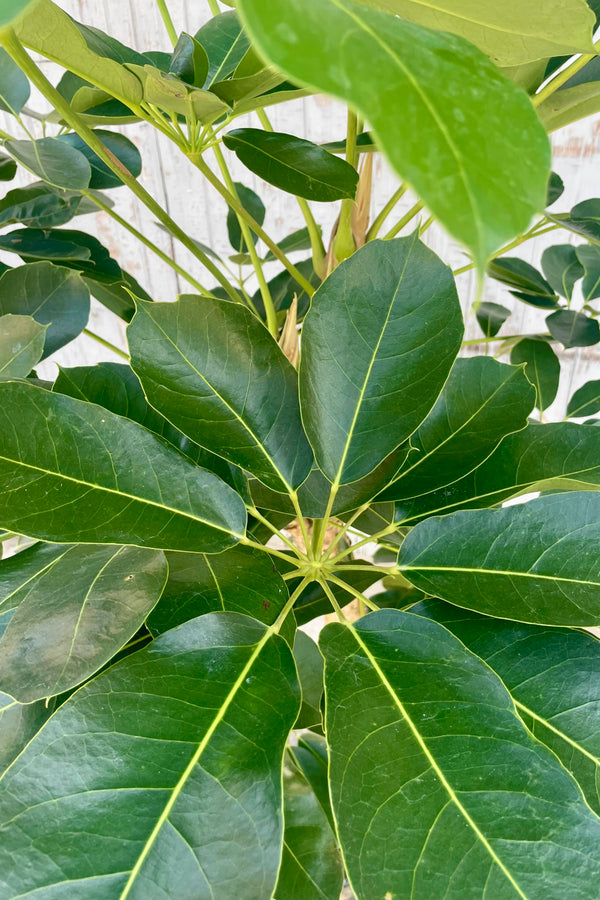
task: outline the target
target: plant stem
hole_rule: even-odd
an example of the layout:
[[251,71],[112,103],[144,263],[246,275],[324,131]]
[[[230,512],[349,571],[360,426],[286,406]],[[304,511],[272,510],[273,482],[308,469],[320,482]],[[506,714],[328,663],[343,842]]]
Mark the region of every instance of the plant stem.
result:
[[211,292],[195,279],[148,238],[106,204],[95,194],[92,191],[84,190],[80,193],[109,215],[120,225],[135,237],[197,290],[204,295],[210,296]]
[[388,240],[393,238],[423,209],[425,204],[421,201],[417,201],[408,211],[384,237],[384,240]]
[[366,537],[357,543],[352,545],[342,552],[331,559],[329,562],[336,563],[357,549],[370,543],[377,542],[378,539],[392,533],[396,530],[396,523],[387,526],[380,531]]
[[0,33],[0,43],[15,62],[60,114],[64,120],[85,142],[109,168],[183,245],[200,261],[224,288],[232,300],[239,301],[240,297],[217,267],[210,259],[171,218],[155,199],[149,194],[123,164],[102,142],[80,116],[72,111],[69,105],[53,86],[26,52],[12,29],[2,29]]
[[331,603],[334,610],[340,622],[345,625],[349,624],[337,600],[325,578],[320,578],[318,582]]
[[293,505],[307,552],[310,545],[310,539],[303,514],[299,502],[297,492],[295,491],[289,494],[291,500]]
[[171,15],[166,4],[166,0],[156,0],[157,5],[159,10],[168,35],[174,47],[177,43],[178,37]]
[[[565,68],[560,71],[536,94],[531,98],[533,106],[537,107],[560,87],[564,84],[575,74],[591,61],[596,58],[596,54],[582,54]],[[594,48],[599,45],[600,41],[595,41]]]
[[259,550],[273,556],[283,559],[299,568],[306,560],[299,557],[299,552],[298,548],[295,548],[297,559],[285,553],[252,540],[245,536],[240,542],[242,544]]
[[472,339],[465,341],[463,341],[461,346],[475,346],[480,344],[484,344],[501,341],[513,341],[531,338],[543,337],[550,338],[549,334],[542,335],[534,334],[519,334],[515,335],[509,335],[489,337],[483,337],[479,339]]
[[207,180],[222,197],[231,208],[249,225],[251,229],[265,244],[282,263],[287,270],[309,296],[310,298],[314,292],[314,288],[294,265],[289,261],[287,257],[238,200],[220,181],[203,159],[200,153],[187,154],[189,159],[202,173]]
[[[497,258],[514,249],[527,241],[562,227],[569,230],[568,225],[559,223],[548,225],[549,219],[545,217],[523,235],[519,236],[496,252],[491,258],[492,260]],[[475,268],[476,263],[469,263],[453,271],[455,277]]]
[[300,558],[304,558],[304,556],[296,545],[289,539],[278,529],[274,526],[254,507],[249,507],[250,514],[268,528],[274,536],[276,536],[284,543]]
[[345,536],[353,524],[370,506],[370,502],[363,505],[356,510],[340,528],[338,533],[334,538],[327,550],[325,555],[325,559],[328,559],[337,545]]
[[220,11],[217,0],[208,0],[208,5],[213,15],[214,16],[219,15]]
[[366,242],[370,241],[376,238],[383,224],[397,203],[407,191],[407,185],[401,184],[398,189],[394,192],[380,212],[374,220],[369,229],[366,236]]
[[[352,228],[352,215],[355,204],[354,198],[346,198],[342,200],[337,232],[334,239],[333,252],[336,259],[341,261],[351,256],[357,250]],[[358,117],[349,107],[347,119],[346,162],[355,168],[357,156],[356,148],[357,144]]]
[[111,351],[122,358],[129,362],[130,358],[128,354],[104,338],[85,328],[82,333]]
[[345,582],[333,576],[328,576],[328,580],[349,593],[373,611],[378,611],[380,607],[362,593]]

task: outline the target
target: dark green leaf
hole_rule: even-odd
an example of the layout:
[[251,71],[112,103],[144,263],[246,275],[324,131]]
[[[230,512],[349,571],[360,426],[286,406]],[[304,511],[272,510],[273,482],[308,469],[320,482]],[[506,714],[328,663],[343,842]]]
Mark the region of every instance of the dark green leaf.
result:
[[[364,132],[356,136],[357,147],[361,148],[361,152],[376,152],[378,148],[372,136],[369,132]],[[330,153],[342,154],[346,154],[346,139],[341,139],[343,140],[324,143],[320,145],[326,151]]]
[[508,691],[491,669],[439,624],[403,611],[389,610],[369,614],[355,626],[330,625],[322,632],[321,646],[326,658],[327,733],[330,750],[330,781],[332,802],[350,881],[359,900],[388,896],[423,898],[540,897],[589,899],[591,886],[600,876],[597,848],[600,837],[600,821],[588,807],[577,784],[550,751],[533,738],[518,717]]
[[4,771],[20,753],[53,712],[52,708],[47,707],[45,702],[41,701],[33,704],[21,704],[8,695],[0,693],[0,773]]
[[295,636],[293,651],[297,669],[302,695],[302,705],[294,726],[298,730],[322,725],[321,706],[323,691],[323,674],[324,662],[318,647],[309,635],[299,629]]
[[585,272],[582,287],[584,302],[588,302],[593,299],[600,297],[600,247],[596,245],[583,245],[575,248],[577,258]]
[[0,201],[0,225],[17,223],[36,228],[49,228],[69,222],[77,213],[81,204],[81,194],[71,194],[55,189],[45,183],[39,182],[24,187],[11,190]]
[[206,80],[206,87],[210,86],[213,82],[222,81],[232,74],[249,48],[249,39],[243,30],[235,11],[222,13],[206,22],[196,34],[195,39],[202,45],[206,52],[209,60],[209,69]]
[[584,276],[584,268],[573,245],[569,244],[557,245],[547,248],[542,255],[541,264],[545,277],[557,293],[570,300],[575,283]]
[[532,265],[518,258],[502,257],[489,264],[487,268],[487,274],[504,284],[516,290],[510,290],[513,295],[527,303],[536,307],[553,309],[558,306],[557,298],[552,287]]
[[188,437],[253,474],[275,490],[291,490],[301,484],[310,470],[312,457],[300,420],[295,372],[267,331],[248,309],[229,302],[189,295],[181,297],[177,303],[138,303],[137,313],[128,330],[132,367],[140,379],[149,402]]
[[502,305],[491,302],[483,302],[477,307],[476,316],[479,325],[486,337],[492,337],[496,336],[504,323],[511,315],[511,311]]
[[62,554],[35,578],[24,580],[22,587],[12,598],[17,607],[0,642],[0,684],[5,691],[23,704],[59,694],[84,681],[111,659],[138,630],[159,598],[166,580],[167,568],[164,556],[161,552],[131,547],[64,545]]
[[80,268],[83,261],[90,259],[91,254],[90,249],[79,240],[80,232],[72,232],[65,230],[44,230],[36,228],[22,228],[0,236],[0,249],[16,253],[25,259],[55,259],[63,263],[68,260],[77,260],[76,266]]
[[31,317],[26,315],[0,314],[0,379],[25,378],[42,358],[46,336],[46,328]]
[[592,492],[562,492],[503,509],[458,512],[449,516],[432,518],[419,524],[409,533],[400,549],[399,562],[401,572],[418,588],[460,606],[497,617],[505,616],[519,621],[552,625],[593,626],[600,616],[600,559],[595,551],[600,533],[600,495]]
[[600,381],[596,380],[587,382],[572,395],[567,408],[567,417],[580,417],[593,415],[600,410]]
[[[297,251],[311,249],[310,235],[307,227],[305,227],[290,234],[278,242],[278,246],[285,254]],[[275,260],[276,256],[269,250],[264,259],[265,262]],[[317,226],[320,235],[322,232],[321,226]]]
[[[123,182],[88,146],[86,142],[78,135],[72,132],[58,136],[59,140],[83,154],[88,160],[91,170],[91,178],[88,185],[92,189],[107,189],[121,186]],[[104,145],[108,150],[130,174],[136,177],[141,174],[142,162],[139,151],[133,142],[123,135],[118,133],[100,129],[96,129],[94,134]]]
[[0,181],[10,181],[15,177],[17,169],[16,162],[10,157],[0,154]]
[[223,138],[224,145],[234,152],[245,166],[264,180],[287,192],[312,200],[324,202],[338,200],[346,197],[354,198],[358,182],[358,173],[354,168],[311,142],[292,135],[249,128],[241,128],[227,133]]
[[[303,288],[286,269],[285,269],[268,282],[275,309],[279,311],[289,309],[295,295],[298,300],[298,310],[297,314],[300,321],[306,314],[310,304],[310,299]],[[320,284],[320,280],[314,271],[312,258],[299,261],[294,265],[314,288]],[[252,298],[254,304],[261,315],[265,318],[264,306],[260,290],[257,290]]]
[[290,749],[293,755],[296,764],[311,786],[315,795],[327,817],[332,829],[335,828],[329,795],[328,778],[328,751],[326,739],[322,736],[313,732],[305,732],[298,735],[298,745]]
[[[550,219],[564,228],[581,235],[593,241],[600,241],[600,198],[592,198],[579,203],[568,213],[549,215]],[[580,247],[576,248],[579,256]]]
[[357,480],[369,474],[392,451],[411,435],[428,413],[441,390],[459,348],[463,330],[462,318],[451,271],[414,235],[407,238],[370,242],[339,266],[317,291],[304,324],[299,379],[303,419],[318,465],[335,486]]
[[561,342],[566,349],[595,345],[600,339],[600,327],[597,321],[588,317],[580,311],[568,310],[560,310],[546,317],[546,323],[549,331],[556,340]]
[[274,896],[279,900],[339,900],[343,882],[343,870],[341,856],[332,828],[311,786],[302,773],[288,757],[283,769],[284,815],[285,824],[282,861]]
[[[293,659],[286,643],[251,618],[220,612],[187,622],[115,665],[80,690],[58,710],[4,777],[0,791],[0,821],[4,824],[0,863],[0,885],[4,896],[31,894],[126,897],[188,896],[192,884],[195,897],[262,899],[271,896],[277,878],[283,829],[281,771],[285,743],[299,706]],[[63,852],[68,840],[68,864]]]
[[61,188],[76,190],[82,190],[90,187],[91,168],[86,156],[78,150],[65,144],[56,137],[39,138],[34,141],[5,141],[4,146],[16,160],[44,181]]
[[564,192],[564,184],[560,176],[556,172],[552,171],[549,179],[546,206],[551,206],[561,197]]
[[[18,115],[30,96],[30,88],[28,79],[4,49],[0,47],[0,109]],[[0,13],[0,24],[2,20],[2,13]]]
[[553,402],[557,394],[560,375],[560,363],[550,345],[546,341],[527,338],[520,341],[512,348],[510,359],[513,365],[525,364],[525,375],[536,389],[536,405],[542,414]]
[[37,262],[11,269],[5,272],[0,279],[0,313],[4,315],[10,313],[20,313],[31,316],[42,325],[47,326],[43,357],[48,356],[77,337],[87,325],[90,311],[89,291],[79,274],[71,269],[55,265],[49,262]]
[[205,85],[209,67],[209,61],[205,48],[195,39],[184,32],[179,37],[171,58],[167,70],[189,84],[201,88]]
[[438,600],[430,599],[413,607],[412,612],[435,620],[450,630],[472,651],[488,663],[499,676],[511,694],[518,711],[538,739],[553,750],[577,780],[595,812],[600,813],[600,661],[600,644],[594,636],[570,629],[552,628],[495,620],[452,607]]
[[0,496],[0,527],[47,541],[129,544],[164,549],[217,552],[240,541],[245,525],[245,509],[239,496],[215,475],[197,467],[143,427],[99,407],[22,383],[0,383],[0,477],[5,491]]
[[521,368],[510,367],[486,357],[457,360],[432,411],[411,438],[411,449],[396,481],[381,497],[413,497],[450,485],[483,462],[505,435],[525,428],[528,416],[535,402],[535,391]]
[[[235,187],[240,202],[246,211],[257,221],[259,225],[263,224],[265,217],[265,208],[259,196],[253,191],[236,181]],[[239,253],[247,253],[248,249],[242,233],[238,218],[235,212],[229,207],[227,215],[227,225],[229,240],[233,248]],[[255,245],[258,239],[256,235],[252,232],[252,239]]]
[[533,215],[545,206],[550,158],[548,140],[525,92],[500,74],[488,58],[462,38],[439,31],[432,31],[345,0],[239,0],[238,9],[259,51],[293,81],[347,101],[370,122],[374,136],[398,173],[415,189],[433,215],[456,238],[468,246],[481,269],[501,243],[526,230]]

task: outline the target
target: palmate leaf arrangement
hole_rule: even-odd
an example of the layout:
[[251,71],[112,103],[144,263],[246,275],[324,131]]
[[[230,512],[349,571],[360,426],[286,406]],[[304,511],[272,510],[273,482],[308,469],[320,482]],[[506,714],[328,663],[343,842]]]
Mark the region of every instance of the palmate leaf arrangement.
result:
[[[0,248],[21,258],[0,277],[0,523],[5,541],[25,536],[0,566],[0,898],[294,900],[337,899],[345,877],[361,900],[600,898],[600,642],[586,628],[600,624],[600,429],[600,381],[589,382],[570,399],[567,421],[546,425],[543,412],[556,396],[561,363],[555,351],[599,342],[600,199],[555,213],[562,185],[551,173],[547,132],[600,110],[600,68],[592,40],[600,4],[574,0],[493,2],[398,0],[241,0],[233,10],[208,1],[213,17],[193,35],[178,34],[164,0],[158,3],[174,51],[141,53],[74,19],[48,0],[5,0],[0,6],[0,106],[15,116],[15,134],[2,133],[1,180],[10,181],[22,165],[39,179],[0,200]],[[141,154],[114,126],[148,121],[172,140],[226,202],[233,257],[225,261],[189,236],[140,185]],[[539,308],[547,323],[538,335],[500,336],[510,310],[494,302],[475,304],[484,338],[511,362],[489,356],[459,357],[464,327],[453,273],[419,238],[433,218],[469,250],[471,267],[504,282],[516,298]],[[192,286],[178,301],[156,303],[95,238],[65,224],[99,207],[132,232]],[[38,378],[34,366],[86,330],[91,294],[127,323],[128,362],[62,369],[53,385]],[[349,104],[347,137],[323,146],[272,130],[266,107],[322,91]],[[192,255],[213,287],[206,287],[115,212],[105,190],[124,184]],[[232,152],[251,172],[296,197],[307,226],[276,244],[263,228],[266,212],[258,195],[229,175]],[[383,151],[404,182],[368,226],[369,176],[373,150]],[[541,271],[506,253],[540,234],[561,228],[579,236],[545,250]],[[328,251],[308,201],[342,203]],[[28,131],[30,81],[53,107],[37,140]],[[409,184],[419,202],[385,234],[381,229]],[[339,619],[322,630],[318,646],[299,626],[333,610]],[[29,52],[57,62],[65,72],[54,87]],[[373,562],[352,558],[356,547],[379,546]],[[235,127],[235,118],[252,111],[260,127]],[[504,501],[530,492],[537,499],[502,507]],[[356,598],[359,618],[344,609]]]

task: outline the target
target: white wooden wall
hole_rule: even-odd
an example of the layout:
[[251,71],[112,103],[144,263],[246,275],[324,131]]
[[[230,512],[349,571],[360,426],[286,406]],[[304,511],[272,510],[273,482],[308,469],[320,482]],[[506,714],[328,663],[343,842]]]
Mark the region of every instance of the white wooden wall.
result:
[[[143,124],[122,128],[139,146],[143,159],[142,183],[188,233],[226,256],[230,252],[225,225],[226,205],[175,147],[150,126]],[[64,0],[58,4],[78,20],[100,28],[140,51],[170,49],[169,40],[153,0]],[[191,289],[170,268],[102,212],[77,219],[67,227],[83,228],[99,237],[123,268],[131,272],[155,299],[173,300],[179,292]],[[553,137],[555,168],[565,182],[566,192],[555,208],[567,210],[577,201],[600,195],[600,116],[564,129]],[[316,142],[343,138],[345,131],[345,110],[327,97],[317,96],[270,108],[269,114],[276,130],[298,134]],[[258,191],[267,208],[266,229],[276,240],[304,225],[295,201],[283,192],[257,181],[230,153],[233,176]],[[203,282],[212,283],[192,256],[158,228],[150,215],[129,194],[125,187],[110,192],[118,212]],[[600,348],[596,347],[565,351],[560,392],[547,417],[562,418],[568,398],[575,388],[593,378],[600,378]],[[506,333],[525,333],[543,330],[543,314],[512,299],[503,287],[489,280],[482,298],[514,306],[515,312],[505,327]],[[206,0],[168,0],[176,28],[193,34],[210,16]],[[56,354],[63,365],[78,365],[112,357],[111,353],[84,336]],[[378,156],[374,167],[373,214],[378,211],[398,183],[383,159]],[[465,255],[441,230],[433,227],[425,235],[426,242],[455,268],[464,263]],[[90,328],[124,348],[123,329],[99,304],[94,304]],[[467,316],[475,288],[474,276],[470,272],[457,279],[467,321],[467,337],[481,336],[473,316]],[[517,253],[530,262],[537,263],[544,247],[554,243],[572,241],[568,232],[558,232],[523,246]],[[316,219],[323,225],[326,242],[337,211],[335,204],[312,204]],[[19,128],[9,115],[0,116],[0,126],[15,135]],[[406,196],[396,210],[398,217],[413,204],[414,198]],[[240,124],[259,125],[253,115],[238,120]],[[44,67],[50,77],[56,77],[55,66],[44,61]],[[42,110],[43,99],[34,96],[29,105]],[[53,367],[50,361],[45,371],[50,375]]]

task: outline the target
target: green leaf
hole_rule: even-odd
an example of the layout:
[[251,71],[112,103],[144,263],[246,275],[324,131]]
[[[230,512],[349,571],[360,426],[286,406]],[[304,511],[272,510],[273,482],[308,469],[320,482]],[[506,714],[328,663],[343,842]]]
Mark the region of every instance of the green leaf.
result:
[[[264,222],[266,210],[262,201],[255,192],[236,181],[235,186],[237,195],[243,207],[261,226]],[[239,253],[248,253],[248,249],[244,238],[243,238],[239,220],[235,212],[229,207],[227,215],[227,225],[229,240],[232,247]],[[258,239],[256,235],[252,232],[251,234],[253,243],[256,244]]]
[[510,359],[512,364],[517,365],[524,364],[526,376],[536,389],[536,405],[542,414],[553,402],[556,397],[560,376],[560,362],[547,341],[527,338],[520,341],[512,348]]
[[[306,227],[293,232],[278,242],[277,246],[286,254],[298,251],[311,249],[310,233]],[[275,255],[270,249],[264,258],[265,262],[277,260]],[[322,235],[322,230],[321,226],[317,226],[319,234]]]
[[550,175],[548,186],[548,192],[546,204],[548,206],[553,205],[563,194],[565,189],[564,184],[560,176],[556,172],[552,171]]
[[81,195],[63,192],[42,182],[38,182],[8,191],[0,202],[0,224],[4,225],[17,223],[36,228],[49,228],[69,222],[78,213],[81,202]]
[[132,547],[65,545],[60,556],[35,578],[26,580],[12,599],[17,607],[0,642],[0,684],[3,690],[20,702],[26,703],[62,693],[87,679],[111,659],[138,630],[159,598],[166,580],[167,567],[164,555],[160,552]]
[[4,771],[22,751],[27,744],[53,712],[51,708],[47,707],[45,701],[32,704],[21,704],[8,695],[0,693],[0,773]]
[[330,824],[312,788],[301,771],[294,765],[288,755],[283,771],[284,815],[285,824],[282,861],[274,896],[279,900],[339,900],[343,882],[343,870],[340,851]]
[[572,395],[567,407],[567,417],[577,417],[590,416],[600,411],[600,381],[596,380],[587,382]]
[[321,706],[323,691],[323,673],[324,663],[318,647],[309,635],[299,629],[295,635],[293,651],[302,693],[302,705],[294,726],[297,729],[311,728],[322,725]]
[[0,10],[0,27],[11,25],[15,25],[15,20],[19,20],[28,10],[37,6],[37,0],[3,0],[2,6]]
[[11,158],[3,154],[0,154],[0,181],[10,181],[15,177],[17,169],[16,162]]
[[[600,241],[600,198],[592,198],[576,204],[569,213],[547,215],[552,221],[573,232],[584,236],[594,242]],[[581,248],[577,247],[575,252],[579,252]]]
[[504,323],[508,319],[511,314],[511,310],[499,304],[491,302],[482,302],[476,310],[476,317],[479,325],[486,337],[492,337],[496,336]]
[[143,101],[158,107],[169,114],[193,118],[202,124],[210,124],[221,116],[229,111],[229,105],[210,91],[196,89],[191,87],[180,79],[151,65],[146,64],[142,66],[128,64],[127,68],[137,76],[143,86]]
[[592,115],[600,111],[600,82],[594,82],[577,85],[564,90],[558,90],[536,107],[539,118],[548,133],[553,132],[574,122]]
[[429,412],[442,388],[460,346],[463,330],[462,317],[451,271],[417,239],[417,232],[412,237],[370,242],[341,264],[316,292],[304,324],[299,379],[303,421],[319,467],[334,485],[352,482],[369,474],[386,456],[408,438]]
[[[238,72],[244,63],[243,59],[234,73],[233,77],[224,81],[218,81],[213,83],[210,90],[230,106],[235,106],[236,113],[240,114],[240,105],[244,103],[253,105],[254,99],[285,84],[283,76],[273,67],[264,65],[262,61],[250,48],[246,55],[251,54],[258,64],[257,69],[244,77],[238,77]],[[244,111],[248,110],[244,106]]]
[[328,779],[328,751],[326,739],[322,736],[313,732],[306,731],[298,735],[298,745],[290,748],[295,763],[311,786],[315,795],[327,817],[332,829],[335,827],[329,794]]
[[[281,311],[289,308],[295,295],[298,300],[298,318],[302,319],[307,313],[310,304],[310,300],[305,290],[285,268],[268,282],[275,309]],[[309,282],[314,288],[318,287],[321,282],[314,270],[312,258],[307,258],[296,263],[296,267],[299,271]],[[253,296],[252,300],[260,315],[265,318],[264,305],[259,288]]]
[[530,424],[521,432],[506,437],[488,459],[471,473],[447,488],[396,504],[397,523],[412,522],[432,514],[439,515],[462,508],[492,506],[512,497],[538,490],[556,490],[586,491],[600,489],[600,439],[593,428],[572,423],[559,423],[546,425]]
[[583,245],[575,248],[576,255],[585,273],[582,286],[583,298],[586,303],[596,298],[600,297],[600,247],[595,245]]
[[76,190],[86,189],[90,186],[91,170],[89,162],[80,151],[67,145],[56,137],[48,137],[35,140],[18,141],[12,140],[4,142],[4,146],[16,160],[44,181],[61,188]]
[[332,801],[349,879],[359,900],[385,896],[422,898],[507,897],[589,898],[590,886],[600,875],[597,851],[600,822],[584,801],[580,789],[553,754],[531,736],[517,715],[510,695],[493,671],[439,624],[404,612],[389,610],[366,615],[356,626],[328,625],[321,634],[321,646],[326,658],[327,734],[330,750],[330,781]]
[[[30,88],[28,79],[4,49],[0,47],[0,109],[18,115],[30,96]],[[0,11],[0,26],[2,19],[2,15]]]
[[207,53],[203,46],[193,37],[183,32],[179,37],[170,60],[169,71],[188,84],[201,88],[205,85],[209,67],[209,61]]
[[511,290],[512,294],[526,303],[541,308],[555,309],[558,304],[553,288],[532,265],[518,258],[508,257],[502,257],[489,264],[487,268],[487,274],[496,280],[516,290]]
[[546,317],[547,327],[554,339],[561,342],[566,349],[577,347],[584,347],[593,345],[600,341],[600,327],[597,321],[588,317],[580,311],[568,310],[560,310]]
[[569,300],[572,298],[573,289],[576,282],[584,276],[584,268],[575,247],[569,244],[551,246],[543,252],[541,264],[546,278],[556,292]]
[[43,354],[46,335],[46,328],[27,315],[2,315],[0,317],[0,379],[25,378],[40,360]]
[[5,492],[0,496],[0,527],[44,540],[66,542],[133,544],[161,549],[217,552],[240,541],[245,525],[245,509],[239,496],[215,475],[197,467],[143,427],[98,407],[24,383],[0,383],[0,477]]
[[[503,242],[526,230],[533,215],[545,206],[550,157],[547,137],[525,92],[501,75],[488,58],[462,38],[424,28],[360,6],[348,0],[239,0],[238,9],[258,49],[293,81],[347,101],[369,121],[376,140],[400,176],[410,184],[439,222],[470,249],[480,269]],[[506,194],[507,182],[511,185],[509,198]]]
[[209,68],[206,80],[206,88],[214,82],[224,80],[233,73],[249,48],[249,40],[243,29],[235,11],[220,14],[207,21],[196,34],[195,39],[205,48],[209,61]]
[[[121,186],[123,182],[108,167],[88,146],[79,135],[72,132],[58,136],[58,140],[77,150],[87,158],[91,169],[91,178],[88,185],[92,189],[107,189]],[[135,144],[122,134],[101,129],[96,129],[94,133],[97,138],[101,140],[105,147],[135,178],[140,175],[142,168],[142,162],[140,154]]]
[[457,360],[443,389],[431,412],[411,438],[411,449],[395,481],[381,497],[417,496],[450,485],[473,469],[489,456],[505,435],[525,428],[528,416],[535,401],[535,390],[526,377],[522,369],[508,366],[486,357]]
[[551,625],[593,626],[600,615],[600,560],[595,551],[600,531],[600,495],[592,492],[562,492],[503,509],[458,512],[448,516],[432,518],[419,524],[409,533],[400,549],[399,564],[401,572],[418,588],[460,606],[497,617],[503,616],[520,621]]
[[537,738],[551,748],[578,782],[595,812],[600,814],[600,696],[597,688],[600,683],[600,643],[591,634],[569,629],[541,627],[488,618],[454,608],[440,601],[429,599],[412,608],[413,613],[435,620],[450,630],[474,653],[488,663],[501,679],[511,694],[517,709]]
[[[71,697],[47,723],[5,775],[0,790],[0,819],[4,833],[0,855],[0,886],[6,897],[30,893],[117,897],[186,896],[192,884],[195,897],[262,899],[272,896],[278,872],[283,831],[281,769],[285,743],[299,704],[293,660],[286,643],[260,624],[237,614],[217,613],[187,622],[110,668]],[[68,866],[64,864],[65,834],[68,838]]]
[[592,39],[595,17],[584,0],[561,0],[545,9],[535,0],[502,4],[488,1],[474,4],[468,0],[440,0],[434,5],[428,0],[357,0],[362,4],[373,7],[427,27],[460,35],[476,45],[499,66],[514,66],[560,54],[593,53]]
[[240,128],[223,135],[224,145],[234,152],[245,166],[264,180],[285,191],[311,200],[325,202],[354,197],[358,183],[358,172],[344,160],[339,159],[312,142],[287,134],[250,128]]
[[251,473],[275,490],[291,490],[300,485],[310,471],[312,456],[302,428],[298,402],[296,373],[265,328],[248,309],[229,302],[189,295],[181,297],[177,303],[138,303],[136,316],[128,327],[128,337],[133,368],[141,382],[149,402],[188,437]]
[[268,625],[273,624],[288,599],[288,590],[280,574],[275,570],[267,552],[263,553],[252,548],[237,546],[217,555],[170,553],[166,556],[169,564],[169,577],[161,599],[148,618],[147,625],[154,636],[198,616],[213,612],[227,611],[245,614]]
[[47,326],[43,357],[48,356],[77,337],[87,325],[90,311],[89,291],[78,272],[47,262],[37,262],[11,269],[5,272],[0,279],[0,314],[20,313],[31,316],[42,325]]
[[25,259],[58,259],[63,265],[66,260],[77,260],[76,266],[80,268],[83,261],[90,259],[91,253],[90,249],[81,242],[79,238],[80,233],[61,229],[49,230],[34,228],[22,228],[0,236],[0,248],[5,251],[16,253]]

